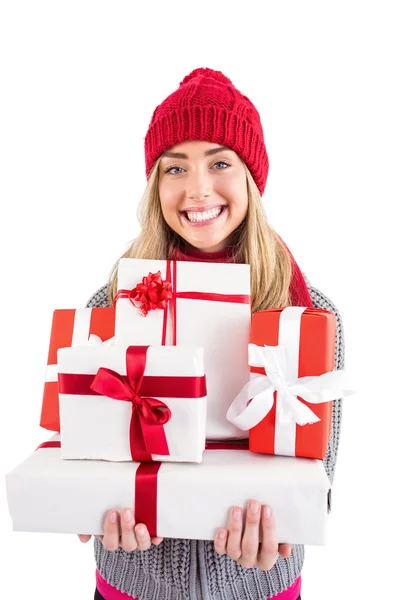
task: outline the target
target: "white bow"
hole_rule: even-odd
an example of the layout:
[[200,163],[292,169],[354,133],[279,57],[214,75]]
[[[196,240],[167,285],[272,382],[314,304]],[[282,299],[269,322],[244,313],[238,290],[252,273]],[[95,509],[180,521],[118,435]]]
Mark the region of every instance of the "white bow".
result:
[[317,404],[332,401],[353,394],[353,390],[345,389],[345,381],[346,375],[343,370],[328,372],[318,376],[301,377],[290,381],[287,356],[284,346],[267,346],[261,347],[254,344],[249,344],[249,364],[255,367],[263,367],[266,374],[255,375],[244,387],[228,409],[227,419],[242,430],[249,430],[261,421],[270,411],[274,403],[274,392],[278,392],[277,397],[277,417],[278,423],[295,423],[302,425],[314,423],[320,420],[318,416],[296,396],[298,396],[310,403]]
[[113,345],[115,341],[115,338],[113,337],[103,341],[100,337],[94,334],[90,334],[88,340],[87,345],[90,346],[97,346],[101,345],[106,346]]

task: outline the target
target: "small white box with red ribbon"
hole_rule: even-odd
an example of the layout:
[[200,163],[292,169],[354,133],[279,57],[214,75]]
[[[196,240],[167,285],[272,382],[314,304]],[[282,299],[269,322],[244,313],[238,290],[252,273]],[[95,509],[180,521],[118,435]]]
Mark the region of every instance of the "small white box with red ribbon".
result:
[[181,347],[103,345],[100,340],[98,344],[59,349],[58,354],[58,369],[62,450],[62,459],[100,459],[112,461],[176,461],[201,462],[205,444],[205,432],[207,400],[202,347]]

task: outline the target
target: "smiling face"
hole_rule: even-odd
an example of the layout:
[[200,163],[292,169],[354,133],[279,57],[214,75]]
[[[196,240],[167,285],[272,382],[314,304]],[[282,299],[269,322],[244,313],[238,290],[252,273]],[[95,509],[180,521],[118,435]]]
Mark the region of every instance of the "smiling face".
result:
[[245,167],[238,155],[232,150],[221,145],[204,141],[188,141],[169,148],[162,156],[159,167],[159,194],[163,216],[169,227],[182,237],[188,244],[203,252],[214,252],[222,250],[229,245],[233,232],[243,221],[247,213],[248,203],[247,184]]

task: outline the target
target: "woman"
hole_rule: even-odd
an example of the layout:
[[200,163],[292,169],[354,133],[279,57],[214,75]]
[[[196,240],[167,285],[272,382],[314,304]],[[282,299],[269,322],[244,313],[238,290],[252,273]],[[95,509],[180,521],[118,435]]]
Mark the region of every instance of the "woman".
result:
[[[146,173],[148,182],[141,206],[141,233],[123,256],[137,258],[249,263],[251,267],[252,311],[292,305],[330,309],[337,316],[336,370],[344,367],[344,351],[341,319],[334,305],[306,280],[284,243],[268,224],[261,201],[268,172],[268,159],[259,114],[249,99],[241,94],[221,72],[200,68],[186,76],[177,90],[155,109],[145,140]],[[135,523],[131,509],[108,512],[103,536],[95,540],[97,571],[96,599],[117,600],[129,597],[144,600],[235,600],[260,600],[276,597],[280,600],[296,600],[300,598],[301,572],[304,556],[303,545],[277,544],[274,517],[269,506],[261,506],[257,499],[251,499],[244,519],[241,507],[232,507],[229,523],[219,529],[213,542],[208,541],[150,538],[146,526]],[[341,401],[334,401],[332,431],[324,464],[332,483],[338,448],[341,416]],[[116,269],[109,283],[93,295],[87,306],[108,306],[116,295]],[[85,543],[91,536],[79,536]],[[258,543],[261,525],[262,543]]]

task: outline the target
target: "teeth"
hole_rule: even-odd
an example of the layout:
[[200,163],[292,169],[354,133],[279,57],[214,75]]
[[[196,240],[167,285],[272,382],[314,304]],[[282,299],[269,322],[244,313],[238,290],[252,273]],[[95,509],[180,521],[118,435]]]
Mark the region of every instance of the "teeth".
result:
[[187,212],[188,219],[192,222],[200,222],[204,221],[209,220],[216,217],[221,213],[222,209],[222,207],[217,207],[219,208],[214,208],[210,210],[201,212]]

